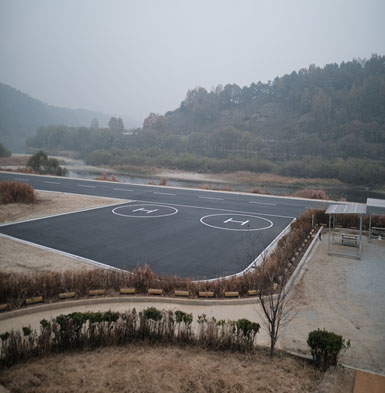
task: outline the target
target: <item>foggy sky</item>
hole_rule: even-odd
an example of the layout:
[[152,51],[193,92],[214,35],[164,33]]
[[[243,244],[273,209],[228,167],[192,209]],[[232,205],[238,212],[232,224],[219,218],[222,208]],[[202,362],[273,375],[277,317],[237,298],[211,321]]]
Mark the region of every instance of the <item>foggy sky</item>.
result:
[[176,108],[185,97],[187,90],[199,86],[209,89],[219,84],[235,83],[241,86],[260,81],[264,82],[313,64],[321,67],[329,63],[349,61],[355,58],[369,58],[374,53],[385,55],[385,0],[266,0],[27,0],[0,0],[0,82],[8,84],[34,97],[52,105],[96,110],[111,114],[129,115],[137,119],[139,126],[149,112],[163,113]]

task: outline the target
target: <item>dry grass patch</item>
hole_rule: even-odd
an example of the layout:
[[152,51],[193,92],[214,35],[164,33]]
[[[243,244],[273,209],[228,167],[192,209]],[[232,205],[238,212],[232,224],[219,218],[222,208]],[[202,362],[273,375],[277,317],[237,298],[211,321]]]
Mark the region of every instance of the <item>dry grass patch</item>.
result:
[[[63,194],[39,191],[35,193],[37,194],[36,203],[29,205],[18,203],[10,205],[0,205],[0,223],[10,222],[19,220],[23,220],[56,214],[69,212],[98,206],[107,205],[120,202],[120,200],[109,198],[104,198],[89,196]],[[122,199],[121,202],[125,202]]]
[[16,155],[18,156],[13,155],[10,157],[1,157],[0,160],[0,166],[24,166],[27,164],[28,160],[31,157],[28,155]]
[[263,349],[248,355],[227,352],[213,352],[192,348],[187,349],[171,346],[128,345],[123,347],[110,347],[87,352],[77,352],[57,355],[15,366],[0,373],[0,382],[13,392],[37,393],[42,392],[119,392],[134,393],[187,392],[191,393],[216,392],[270,392],[292,392],[345,393],[351,391],[353,377],[351,373],[338,369],[335,373],[326,375],[327,381],[324,382],[325,377],[317,372],[305,362],[285,355],[271,359]]
[[227,174],[219,174],[218,176],[223,180],[239,183],[272,184],[296,185],[301,184],[307,185],[322,184],[327,184],[342,185],[342,183],[336,179],[304,178],[291,177],[281,176],[276,174],[270,173],[256,173],[245,171],[239,171],[231,173]]

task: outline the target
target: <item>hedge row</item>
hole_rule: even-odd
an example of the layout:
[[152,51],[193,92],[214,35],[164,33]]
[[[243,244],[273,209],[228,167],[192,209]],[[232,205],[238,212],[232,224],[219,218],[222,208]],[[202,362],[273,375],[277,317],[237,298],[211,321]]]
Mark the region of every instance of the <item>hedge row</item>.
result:
[[241,319],[237,321],[217,321],[213,318],[208,320],[205,315],[198,316],[198,326],[197,333],[194,333],[192,328],[193,316],[182,311],[161,311],[151,306],[142,312],[137,313],[135,309],[122,313],[109,311],[105,312],[89,312],[83,313],[77,312],[66,315],[61,315],[50,321],[44,320],[40,322],[40,333],[25,326],[21,331],[12,331],[1,334],[0,367],[9,367],[18,362],[27,360],[33,357],[40,357],[53,353],[57,353],[72,349],[82,349],[124,344],[141,341],[152,343],[170,343],[196,345],[204,348],[218,350],[231,350],[244,352],[253,350],[256,336],[261,326],[246,319]]

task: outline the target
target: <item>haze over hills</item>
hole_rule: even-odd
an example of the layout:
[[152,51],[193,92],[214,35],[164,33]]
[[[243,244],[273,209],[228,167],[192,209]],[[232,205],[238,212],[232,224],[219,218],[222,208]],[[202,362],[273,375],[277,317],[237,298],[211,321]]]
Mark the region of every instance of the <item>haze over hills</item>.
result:
[[152,113],[145,120],[142,128],[130,135],[111,129],[98,130],[70,129],[47,127],[40,129],[36,136],[28,141],[31,147],[51,150],[75,150],[91,164],[110,165],[150,165],[205,172],[216,172],[246,170],[256,172],[270,172],[286,176],[322,178],[335,178],[354,184],[385,185],[385,56],[373,55],[368,61],[352,61],[327,65],[323,68],[311,66],[264,83],[258,82],[242,88],[234,84],[218,87],[209,92],[200,87],[189,91],[179,107],[163,116]]
[[[101,127],[105,127],[112,116],[99,112],[82,109],[75,109],[63,108],[49,105],[31,97],[10,86],[0,83],[0,142],[4,144],[7,148],[15,152],[23,152],[25,147],[25,142],[28,137],[34,135],[39,127],[49,125],[84,126],[89,127],[92,119],[97,119]],[[128,117],[121,116],[127,129],[136,126],[136,121]]]

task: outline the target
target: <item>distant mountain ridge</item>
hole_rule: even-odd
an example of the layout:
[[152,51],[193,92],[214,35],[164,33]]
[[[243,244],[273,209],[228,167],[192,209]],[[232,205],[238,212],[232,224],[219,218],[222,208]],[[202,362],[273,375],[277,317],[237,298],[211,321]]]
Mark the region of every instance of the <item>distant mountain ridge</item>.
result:
[[[106,126],[111,116],[103,113],[84,109],[72,109],[53,106],[38,100],[8,85],[0,83],[0,142],[8,148],[15,152],[23,152],[27,137],[34,135],[39,127],[43,126],[52,125],[83,126],[89,126],[93,118],[97,119],[101,127]],[[131,128],[136,125],[134,120],[127,117],[123,117],[126,129]]]

